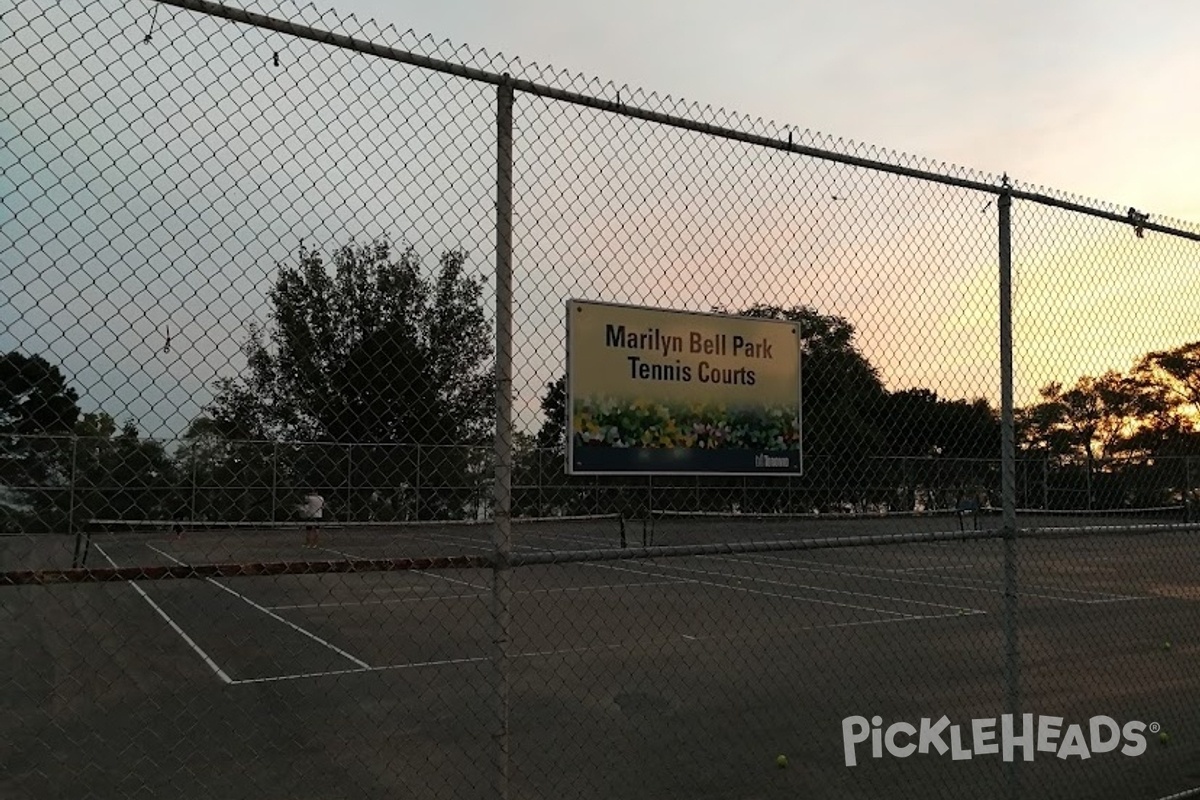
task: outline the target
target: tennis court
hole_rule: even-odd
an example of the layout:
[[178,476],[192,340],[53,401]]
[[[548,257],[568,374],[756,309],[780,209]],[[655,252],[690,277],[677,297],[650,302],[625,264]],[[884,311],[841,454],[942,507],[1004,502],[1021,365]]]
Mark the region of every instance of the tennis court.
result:
[[[841,720],[852,715],[911,721],[944,715],[960,723],[1003,714],[1002,542],[990,539],[682,557],[630,558],[514,569],[510,685],[513,796],[664,797],[876,797],[917,791],[929,797],[996,796],[1006,764],[998,757],[867,758],[851,769],[843,763]],[[136,788],[183,797],[437,797],[482,795],[491,782],[494,722],[490,569],[433,569],[11,587],[5,590],[5,646],[16,662],[0,695],[6,707],[7,797],[113,796]],[[1161,797],[1194,782],[1200,715],[1187,700],[1200,653],[1191,621],[1200,590],[1190,553],[1195,532],[1029,536],[1020,547],[1023,708],[1084,723],[1095,714],[1160,723],[1174,738],[1134,759],[1108,753],[1087,762],[1044,754],[1022,768],[1022,781],[1045,797]],[[430,525],[399,528],[331,527],[312,551],[295,525],[277,529],[94,533],[89,567],[481,555],[490,550],[488,525]],[[871,519],[658,519],[644,533],[653,545],[796,537],[839,538],[960,530],[956,518],[915,516]],[[620,544],[619,520],[514,523],[515,554],[612,549]],[[29,538],[7,544],[4,565],[39,556]],[[625,522],[627,545],[642,545],[642,522]],[[1068,516],[1038,521],[1048,529],[1082,522]],[[195,775],[194,784],[165,786],[180,773]],[[777,754],[789,756],[789,769],[775,767]]]

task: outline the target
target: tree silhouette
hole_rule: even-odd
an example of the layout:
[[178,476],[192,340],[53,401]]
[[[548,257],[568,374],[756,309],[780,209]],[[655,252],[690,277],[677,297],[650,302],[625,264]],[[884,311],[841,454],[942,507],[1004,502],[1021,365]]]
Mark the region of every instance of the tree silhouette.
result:
[[452,250],[441,255],[436,276],[427,277],[414,247],[395,248],[382,239],[365,245],[349,244],[335,251],[329,265],[315,249],[301,249],[297,266],[281,266],[270,294],[270,324],[253,330],[244,347],[248,370],[241,378],[222,381],[207,414],[217,430],[251,439],[335,444],[288,450],[285,469],[294,481],[350,494],[352,487],[396,492],[400,486],[421,487],[421,516],[456,516],[474,493],[479,452],[493,419],[494,383],[491,333],[482,308],[482,284],[465,273],[466,253]]
[[68,438],[79,416],[78,394],[70,387],[60,369],[39,355],[29,356],[14,351],[0,356],[0,528],[12,530],[41,530],[60,524],[62,520],[55,507],[66,505],[57,496],[70,480],[70,446]]

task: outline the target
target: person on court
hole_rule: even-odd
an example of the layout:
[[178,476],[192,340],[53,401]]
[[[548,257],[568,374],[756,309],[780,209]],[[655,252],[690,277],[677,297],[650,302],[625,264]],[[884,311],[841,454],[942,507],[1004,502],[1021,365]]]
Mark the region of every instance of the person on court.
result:
[[318,544],[318,527],[323,517],[324,499],[314,488],[305,498],[305,502],[300,507],[300,513],[306,522],[305,528],[306,534],[304,547],[309,548],[316,548]]

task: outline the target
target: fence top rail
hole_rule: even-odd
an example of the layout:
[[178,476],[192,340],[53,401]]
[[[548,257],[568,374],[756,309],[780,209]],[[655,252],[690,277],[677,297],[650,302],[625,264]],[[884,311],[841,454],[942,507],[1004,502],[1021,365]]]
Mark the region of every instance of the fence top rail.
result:
[[786,140],[623,103],[618,96],[612,100],[550,86],[546,84],[426,55],[207,0],[154,0],[159,3],[324,44],[479,82],[505,86],[529,94],[706,135],[847,165],[989,194],[1013,198],[1128,225],[1138,232],[1152,231],[1200,243],[1200,228],[1194,231],[1150,220],[1149,215],[1131,207],[1125,213],[1101,208],[1061,196],[1014,187],[1006,175],[993,183],[793,142],[790,131]]

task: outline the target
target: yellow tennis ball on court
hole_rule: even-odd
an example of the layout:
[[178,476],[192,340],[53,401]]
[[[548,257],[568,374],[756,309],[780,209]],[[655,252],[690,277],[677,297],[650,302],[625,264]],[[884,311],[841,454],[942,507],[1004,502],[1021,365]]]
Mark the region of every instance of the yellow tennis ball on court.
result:
[[1171,642],[1168,640],[1163,642],[1162,647],[1164,651],[1171,651]]
[[786,768],[788,764],[788,760],[786,756],[781,754],[776,757],[776,763],[779,768]]
[[1167,732],[1163,730],[1159,736],[1160,742],[1164,745],[1168,744],[1170,738]]

